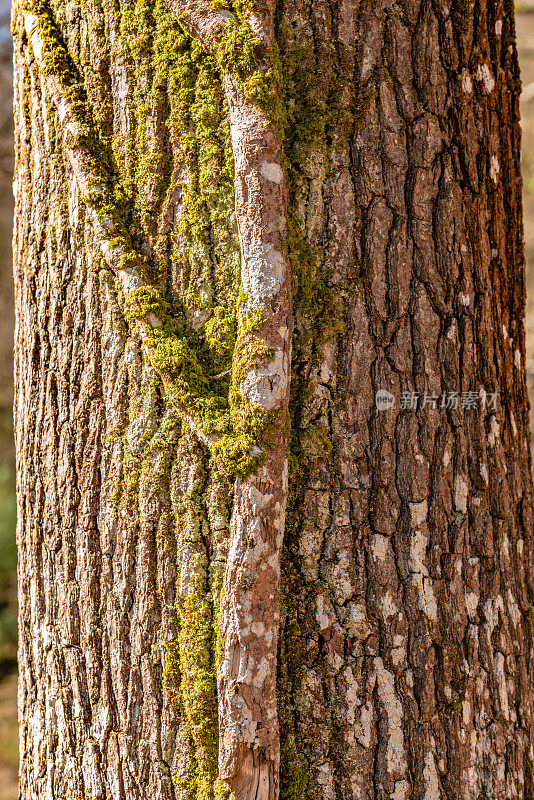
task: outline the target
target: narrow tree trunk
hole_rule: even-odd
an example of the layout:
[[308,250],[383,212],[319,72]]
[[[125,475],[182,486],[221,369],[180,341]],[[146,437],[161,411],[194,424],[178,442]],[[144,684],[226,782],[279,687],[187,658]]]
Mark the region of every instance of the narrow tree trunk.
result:
[[224,798],[275,800],[462,800],[534,798],[532,504],[523,329],[524,293],[519,167],[518,80],[512,9],[509,3],[382,2],[281,0],[277,5],[188,1],[39,0],[15,6],[16,225],[15,236],[17,439],[19,515],[21,793],[22,799]]

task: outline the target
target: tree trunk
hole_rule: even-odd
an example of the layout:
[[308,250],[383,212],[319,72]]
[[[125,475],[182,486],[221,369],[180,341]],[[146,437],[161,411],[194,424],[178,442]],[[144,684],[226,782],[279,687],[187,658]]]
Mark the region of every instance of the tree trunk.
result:
[[16,415],[19,521],[21,798],[222,800],[230,791],[237,800],[430,800],[534,799],[533,525],[523,323],[524,291],[518,106],[519,88],[512,3],[337,0],[212,3],[207,0],[34,0],[14,7],[16,155],[15,201]]

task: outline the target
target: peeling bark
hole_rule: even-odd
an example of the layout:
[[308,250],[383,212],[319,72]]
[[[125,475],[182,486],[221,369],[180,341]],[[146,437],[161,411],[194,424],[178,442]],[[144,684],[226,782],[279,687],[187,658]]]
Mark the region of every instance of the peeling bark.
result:
[[280,142],[251,103],[239,96],[231,79],[226,78],[236,170],[236,208],[242,252],[242,283],[247,296],[245,308],[253,311],[260,310],[266,321],[257,335],[273,351],[273,359],[246,374],[243,389],[251,401],[276,417],[276,426],[269,431],[269,447],[265,460],[256,473],[243,484],[238,481],[235,492],[231,542],[225,583],[223,624],[224,650],[218,672],[220,719],[220,775],[228,781],[237,798],[277,798],[280,751],[277,714],[276,671],[280,614],[280,572],[288,489],[287,437],[291,355],[291,279],[287,249],[286,195]]

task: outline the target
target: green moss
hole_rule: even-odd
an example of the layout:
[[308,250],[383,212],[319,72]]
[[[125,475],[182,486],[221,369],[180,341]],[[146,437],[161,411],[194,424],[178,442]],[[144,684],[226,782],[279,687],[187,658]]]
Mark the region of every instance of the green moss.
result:
[[249,25],[245,22],[236,22],[232,20],[223,25],[218,40],[217,54],[219,63],[224,71],[231,73],[242,86],[258,68],[258,51],[261,46],[261,41],[252,31]]
[[73,66],[66,49],[60,32],[50,12],[50,3],[46,0],[29,0],[27,7],[28,11],[38,17],[39,29],[44,43],[43,58],[45,74],[53,74],[59,78],[63,85],[70,86],[74,83]]
[[[226,518],[228,502],[224,488],[226,478],[219,473],[216,466],[208,462],[203,451],[186,430],[179,440],[175,455],[175,464],[179,473],[174,476],[183,490],[175,494],[173,504],[177,544],[183,560],[177,585],[182,586],[183,595],[175,606],[177,634],[173,641],[166,643],[166,685],[171,694],[172,701],[181,711],[185,732],[189,745],[189,761],[186,777],[174,777],[188,800],[223,800],[229,794],[218,777],[218,711],[216,678],[217,644],[219,637],[220,599],[224,566],[220,551],[223,542],[215,536],[208,524],[210,520],[217,523]],[[216,553],[213,558],[206,544],[208,537]],[[180,480],[181,469],[186,469],[186,481]],[[211,500],[206,503],[206,494]]]
[[[180,141],[180,154],[188,168],[188,181],[183,185],[184,199],[180,226],[181,240],[175,262],[180,274],[179,290],[186,316],[192,311],[208,309],[211,313],[200,341],[197,336],[180,340],[170,325],[154,333],[154,345],[150,354],[153,365],[163,377],[168,394],[188,410],[197,425],[206,434],[217,433],[220,437],[213,450],[220,465],[226,470],[246,476],[256,462],[250,453],[257,443],[258,417],[250,407],[244,408],[236,392],[229,397],[222,379],[233,363],[240,371],[253,361],[253,345],[244,334],[237,336],[236,300],[239,284],[239,249],[235,219],[228,212],[233,206],[233,166],[227,109],[217,63],[179,28],[175,19],[158,3],[156,7],[156,91],[167,90],[170,98],[170,128]],[[213,287],[214,283],[219,303],[213,304]],[[253,68],[252,58],[245,68]]]
[[283,739],[281,746],[281,777],[280,800],[304,800],[309,780],[309,771],[307,759],[304,755],[297,753],[294,734]]
[[192,576],[191,584],[187,595],[178,609],[179,632],[178,639],[181,676],[181,698],[185,715],[187,730],[193,742],[196,768],[190,775],[188,788],[195,800],[210,800],[214,797],[213,788],[218,776],[217,754],[218,750],[218,733],[216,680],[212,655],[212,608],[207,596],[205,574],[207,565],[205,561],[197,565],[190,565]]
[[[209,349],[194,347],[194,340],[180,334],[177,323],[167,315],[165,304],[156,289],[144,287],[135,291],[125,304],[127,312],[135,318],[143,318],[153,312],[162,322],[161,327],[153,329],[145,340],[147,354],[153,367],[161,378],[169,399],[176,408],[184,410],[203,434],[217,436],[218,440],[212,445],[212,452],[223,471],[246,478],[258,464],[259,456],[253,453],[268,429],[271,419],[260,407],[251,402],[241,390],[241,384],[247,372],[256,365],[259,359],[270,358],[273,353],[254,335],[264,322],[260,313],[243,312],[240,318],[232,360],[232,376],[229,393],[225,394],[225,387],[209,376],[211,363]],[[219,328],[227,328],[228,338],[236,322],[217,316],[210,334]],[[225,348],[224,341],[219,347]]]
[[132,319],[143,319],[152,314],[159,318],[163,318],[167,314],[169,309],[168,305],[163,299],[160,292],[157,288],[150,286],[144,286],[136,289],[131,292],[125,297],[124,304],[127,315]]
[[238,332],[232,359],[232,376],[229,394],[229,409],[232,428],[228,434],[223,435],[213,448],[214,455],[224,470],[233,471],[244,478],[257,467],[262,458],[262,454],[255,455],[254,450],[264,439],[272,419],[262,408],[251,402],[242,390],[242,383],[248,371],[257,365],[259,360],[272,358],[272,352],[255,334],[264,323],[262,313],[245,310],[239,317]]
[[164,644],[164,661],[163,682],[168,695],[175,706],[179,704],[179,690],[181,679],[179,643],[174,639],[167,639]]
[[233,313],[223,306],[215,308],[211,317],[206,324],[204,330],[205,340],[213,360],[221,369],[227,367],[230,362],[231,357],[235,343],[237,328],[237,313]]
[[[155,5],[154,72],[153,92],[156,98],[166,97],[170,112],[168,128],[178,145],[176,159],[187,167],[187,176],[182,183],[183,203],[180,220],[180,240],[173,256],[179,279],[177,288],[184,303],[191,294],[205,299],[208,306],[230,306],[234,303],[239,279],[239,245],[233,207],[233,165],[227,107],[219,69],[215,61],[192,39],[183,31],[174,15],[167,11],[161,1]],[[217,298],[213,297],[213,288],[217,290]]]
[[216,8],[232,9],[237,19],[227,21],[218,32],[217,45],[217,64],[221,72],[233,75],[239,90],[260,109],[269,124],[283,130],[285,115],[280,89],[282,84],[281,77],[281,66],[277,46],[270,55],[270,63],[267,69],[262,63],[262,42],[252,30],[248,21],[248,14],[258,5],[248,0],[240,2],[227,3],[222,0],[214,4]]
[[247,19],[247,5],[240,3],[236,9],[238,17],[237,21],[231,20],[224,24],[219,34],[217,52],[217,60],[222,72],[231,74],[242,93],[257,106],[270,126],[283,133],[286,118],[281,89],[282,84],[280,59],[276,44],[271,54],[269,68],[264,68],[261,63],[262,51],[262,43],[251,29]]
[[282,95],[285,99],[287,114],[285,125],[285,150],[289,165],[304,160],[306,153],[323,149],[327,130],[336,138],[344,130],[349,130],[353,119],[353,109],[347,90],[347,82],[339,67],[326,63],[316,64],[314,49],[310,47],[309,39],[303,36],[301,41],[292,31],[290,38],[283,35],[279,36],[280,51],[278,71],[281,77]]
[[[232,364],[232,380],[229,397],[230,407],[236,418],[248,420],[248,427],[259,436],[264,430],[265,420],[259,409],[248,401],[241,391],[241,386],[248,372],[252,367],[257,366],[259,359],[269,359],[273,358],[273,352],[259,339],[255,335],[266,321],[262,312],[246,309],[239,315],[238,333],[234,349]],[[258,418],[262,416],[262,421]]]
[[327,283],[323,267],[325,255],[319,248],[313,248],[302,235],[299,235],[297,222],[293,218],[290,222],[290,259],[292,271],[292,286],[293,296],[298,299],[296,310],[302,323],[301,329],[308,327],[315,340],[319,340],[329,334],[342,333],[344,329],[343,313],[339,295],[339,286],[335,293]]

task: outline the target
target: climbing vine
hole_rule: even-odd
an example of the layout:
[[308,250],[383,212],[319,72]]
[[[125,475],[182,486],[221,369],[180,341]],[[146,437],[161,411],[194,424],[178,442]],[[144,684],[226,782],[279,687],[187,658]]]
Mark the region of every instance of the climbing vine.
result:
[[[153,315],[159,320],[143,338],[148,357],[160,376],[171,404],[185,410],[201,433],[213,439],[213,452],[222,469],[245,478],[257,465],[261,456],[261,441],[269,422],[264,412],[246,401],[239,385],[247,371],[260,360],[272,355],[253,335],[263,324],[262,314],[240,314],[239,251],[235,220],[232,213],[233,175],[227,111],[221,87],[220,65],[187,35],[159,0],[153,9],[143,0],[128,8],[121,23],[123,57],[132,59],[132,68],[148,81],[146,62],[156,65],[151,70],[151,95],[156,102],[162,102],[164,93],[170,106],[169,133],[176,146],[174,160],[184,173],[179,188],[183,195],[179,238],[168,255],[174,277],[171,292],[163,275],[139,248],[136,232],[142,228],[147,211],[136,196],[136,187],[142,186],[162,157],[140,153],[148,145],[139,127],[148,109],[141,107],[127,143],[115,143],[112,153],[106,152],[96,134],[82,84],[45,0],[35,0],[29,9],[38,16],[40,32],[45,45],[44,62],[46,71],[58,79],[79,125],[69,147],[86,149],[94,181],[82,198],[111,233],[108,247],[119,250],[118,270],[136,269],[146,282],[123,298],[124,313],[132,324]],[[226,30],[220,60],[243,81],[246,70],[254,72],[254,43],[245,46],[245,55],[236,60],[237,40],[232,46]],[[149,59],[145,53],[150,47],[155,49]],[[243,44],[243,23],[238,39]],[[154,37],[146,35],[147,25]]]

